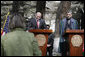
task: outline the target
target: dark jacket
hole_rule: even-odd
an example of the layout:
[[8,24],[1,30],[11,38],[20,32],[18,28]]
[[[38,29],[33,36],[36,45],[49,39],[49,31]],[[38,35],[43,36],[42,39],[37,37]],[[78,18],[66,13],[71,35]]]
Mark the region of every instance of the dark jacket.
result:
[[32,18],[34,19],[30,19],[30,21],[29,25],[28,25],[30,29],[41,29],[47,29],[45,22],[43,19],[39,19],[40,23],[39,28],[37,26],[37,24],[36,19]]
[[53,33],[49,35],[48,38],[48,43],[46,44],[50,44],[52,47],[54,42],[54,37],[55,37],[54,33]]

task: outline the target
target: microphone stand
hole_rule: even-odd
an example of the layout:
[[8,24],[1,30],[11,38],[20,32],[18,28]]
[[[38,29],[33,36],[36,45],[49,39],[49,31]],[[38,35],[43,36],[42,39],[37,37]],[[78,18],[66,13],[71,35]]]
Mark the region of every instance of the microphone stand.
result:
[[80,20],[80,31],[81,29],[81,18]]

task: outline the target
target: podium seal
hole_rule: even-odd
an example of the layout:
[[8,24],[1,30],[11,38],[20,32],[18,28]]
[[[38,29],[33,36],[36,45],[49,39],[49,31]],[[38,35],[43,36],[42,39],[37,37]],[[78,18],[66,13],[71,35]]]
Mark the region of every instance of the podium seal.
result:
[[43,34],[39,34],[34,37],[37,39],[38,43],[39,46],[43,46],[46,42],[46,38]]
[[73,37],[72,35],[71,42],[74,47],[80,47],[80,45],[81,45],[83,41],[81,36],[79,35],[74,35]]

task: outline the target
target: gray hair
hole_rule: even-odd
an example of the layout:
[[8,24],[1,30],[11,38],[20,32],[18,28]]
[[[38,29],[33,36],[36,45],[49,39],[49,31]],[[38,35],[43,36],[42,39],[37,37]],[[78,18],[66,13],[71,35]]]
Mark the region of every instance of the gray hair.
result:
[[34,15],[36,16],[38,14],[42,15],[41,12],[38,12]]

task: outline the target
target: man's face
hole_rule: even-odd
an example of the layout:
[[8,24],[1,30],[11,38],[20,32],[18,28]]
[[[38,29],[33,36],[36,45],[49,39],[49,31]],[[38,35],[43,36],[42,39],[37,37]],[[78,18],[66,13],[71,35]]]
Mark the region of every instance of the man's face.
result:
[[51,27],[47,26],[47,30],[48,29]]
[[72,14],[71,13],[67,13],[67,17],[69,20],[72,16]]
[[39,13],[36,14],[36,19],[40,19],[41,18],[41,14]]

